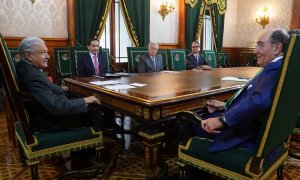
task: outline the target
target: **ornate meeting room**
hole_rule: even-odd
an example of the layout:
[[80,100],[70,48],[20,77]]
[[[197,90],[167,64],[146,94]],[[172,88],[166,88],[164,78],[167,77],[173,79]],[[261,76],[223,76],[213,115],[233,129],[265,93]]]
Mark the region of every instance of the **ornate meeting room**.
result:
[[300,0],[112,0],[0,0],[0,180],[45,180],[56,179],[151,180],[246,179],[292,180],[300,178],[300,60]]

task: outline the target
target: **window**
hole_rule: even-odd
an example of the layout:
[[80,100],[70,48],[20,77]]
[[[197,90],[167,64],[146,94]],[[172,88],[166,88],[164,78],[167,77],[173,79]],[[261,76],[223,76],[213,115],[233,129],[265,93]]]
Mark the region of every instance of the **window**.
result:
[[212,47],[214,46],[213,35],[212,23],[209,11],[207,6],[207,8],[205,12],[203,24],[203,35],[202,39],[203,39],[201,42],[201,37],[199,37],[198,41],[202,43],[201,45],[203,50],[211,50],[215,49]]
[[[113,47],[115,50],[115,54],[112,55],[116,58],[115,59],[116,63],[121,63],[128,62],[127,55],[127,47],[129,47],[133,46],[133,45],[128,34],[119,3],[119,0],[114,0],[113,3],[114,3],[112,7],[115,10],[111,10],[108,16],[104,31],[100,39],[100,45],[103,47],[109,48]],[[115,29],[111,28],[111,23],[109,22],[114,22]],[[114,16],[111,16],[112,11],[113,13],[114,11]],[[113,42],[111,42],[111,38],[112,39],[116,40]],[[114,17],[114,21],[112,18],[110,17]],[[114,37],[110,37],[110,35],[112,36]]]

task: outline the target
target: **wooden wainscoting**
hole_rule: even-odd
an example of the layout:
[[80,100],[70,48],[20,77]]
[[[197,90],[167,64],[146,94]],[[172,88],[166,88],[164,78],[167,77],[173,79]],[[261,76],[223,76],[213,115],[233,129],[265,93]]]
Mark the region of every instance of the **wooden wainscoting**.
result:
[[[55,78],[55,74],[54,59],[54,48],[59,47],[67,47],[68,45],[68,38],[41,38],[45,41],[48,48],[48,52],[50,56],[50,58],[49,67],[44,71],[49,73],[47,74],[52,77]],[[4,41],[5,40],[7,45],[9,48],[13,48],[18,47],[20,42],[24,37],[4,37]]]
[[253,48],[247,47],[223,47],[222,50],[229,53],[229,60],[234,64],[236,64],[244,66],[248,64],[249,60],[248,54],[246,52],[254,51],[253,50]]

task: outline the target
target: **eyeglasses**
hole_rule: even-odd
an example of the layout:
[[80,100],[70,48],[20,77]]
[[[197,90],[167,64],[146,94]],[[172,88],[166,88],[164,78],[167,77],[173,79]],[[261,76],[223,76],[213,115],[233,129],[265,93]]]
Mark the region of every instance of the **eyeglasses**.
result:
[[200,46],[192,46],[192,48],[198,48]]

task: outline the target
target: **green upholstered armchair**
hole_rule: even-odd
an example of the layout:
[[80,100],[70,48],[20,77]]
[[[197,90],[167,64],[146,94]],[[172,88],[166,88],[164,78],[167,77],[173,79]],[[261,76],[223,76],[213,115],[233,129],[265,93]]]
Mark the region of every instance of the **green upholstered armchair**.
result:
[[[282,179],[284,162],[288,156],[288,148],[290,135],[293,131],[296,120],[299,114],[300,104],[300,93],[300,84],[294,82],[298,82],[298,77],[300,77],[299,67],[300,69],[299,53],[297,49],[300,45],[300,36],[292,35],[288,49],[279,72],[275,92],[271,109],[267,120],[262,125],[256,142],[254,154],[250,154],[239,148],[213,153],[208,152],[208,148],[212,142],[210,140],[197,137],[190,138],[186,146],[179,146],[179,161],[182,177],[184,174],[183,166],[189,165],[221,177],[231,179],[266,179],[273,171],[277,169],[277,175],[278,179]],[[267,156],[276,149],[276,154],[270,160]],[[186,118],[186,113],[182,112],[178,117]]]
[[165,70],[169,70],[168,61],[168,59],[167,50],[158,50],[157,53],[158,56],[159,54],[162,58],[163,68]]
[[166,52],[168,52],[168,60],[169,70],[178,71],[182,70],[186,70],[186,53],[185,49],[170,49]]
[[77,76],[77,63],[78,59],[80,59],[84,54],[89,52],[87,47],[85,46],[72,46],[74,47],[69,47],[71,62],[72,62],[71,64],[72,70],[75,76],[76,74]]
[[148,49],[145,47],[127,47],[128,64],[128,72],[131,73],[138,73],[138,65],[139,57],[143,54],[148,52]]
[[14,64],[18,63],[20,59],[20,56],[18,48],[8,48],[8,51],[12,60],[13,60]]
[[88,148],[95,148],[97,153],[97,165],[95,169],[87,173],[98,174],[101,172],[100,156],[100,150],[103,149],[103,141],[102,132],[96,132],[93,128],[85,127],[70,131],[64,131],[49,133],[40,132],[38,133],[31,133],[29,128],[30,118],[27,107],[40,108],[39,110],[44,111],[42,107],[31,95],[22,93],[18,86],[15,68],[12,60],[9,55],[8,50],[0,33],[0,77],[7,95],[9,106],[13,113],[13,118],[15,121],[15,135],[16,135],[20,152],[20,160],[22,164],[26,163],[30,167],[32,180],[38,179],[38,165],[40,160],[43,159],[48,158],[70,152]]
[[66,48],[54,48],[54,56],[56,71],[57,74],[56,75],[57,78],[63,78],[72,77],[74,72],[72,68],[72,64],[70,56],[70,52],[68,47],[64,47]]
[[229,56],[227,52],[219,51],[217,52],[218,62],[219,67],[229,67],[230,65],[229,60]]
[[212,68],[216,68],[217,66],[216,54],[215,51],[211,50],[203,50],[202,52],[205,58],[208,63]]

